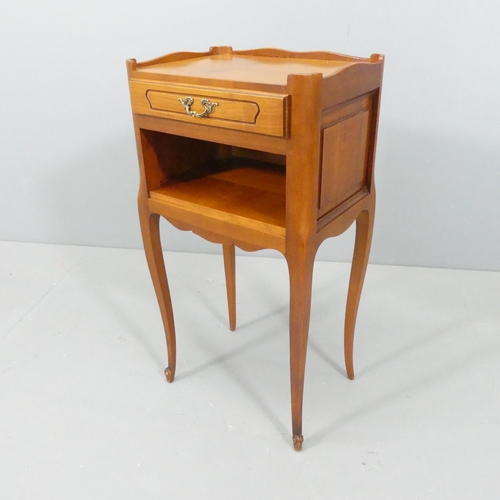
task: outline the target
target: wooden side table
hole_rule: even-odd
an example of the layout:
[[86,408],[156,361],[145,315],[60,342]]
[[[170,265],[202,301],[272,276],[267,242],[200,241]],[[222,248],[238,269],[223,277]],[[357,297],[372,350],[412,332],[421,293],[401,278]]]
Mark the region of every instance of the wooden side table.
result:
[[375,203],[373,172],[384,58],[377,53],[366,59],[324,52],[297,53],[273,49],[234,51],[229,47],[213,47],[206,53],[175,53],[142,63],[128,59],[127,66],[141,177],[138,201],[141,227],[147,261],[158,300],[165,330],[168,354],[167,381],[174,381],[176,362],[176,345],[173,313],[159,234],[159,217],[163,216],[178,229],[191,231],[212,242],[222,243],[228,296],[230,329],[234,329],[236,322],[235,291],[235,245],[247,251],[270,248],[280,251],[287,260],[290,277],[290,352],[293,443],[296,451],[302,448],[302,407],[313,268],[316,251],[324,239],[341,234],[356,220],[356,239],[348,293],[345,323],[345,359],[348,378],[353,379],[353,342],[355,322],[371,243]]

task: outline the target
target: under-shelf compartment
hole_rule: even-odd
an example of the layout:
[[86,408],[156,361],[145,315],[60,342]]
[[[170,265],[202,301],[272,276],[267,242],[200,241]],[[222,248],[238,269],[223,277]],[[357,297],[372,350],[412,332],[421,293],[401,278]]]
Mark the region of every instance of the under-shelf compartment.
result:
[[285,156],[270,154],[166,134],[142,130],[144,152],[146,177],[150,199],[175,210],[207,217],[220,221],[284,237],[285,232],[286,182]]
[[150,192],[150,198],[196,213],[235,223],[245,224],[245,221],[252,221],[276,227],[278,233],[285,229],[285,175],[279,172],[255,166],[242,166],[229,170],[219,172],[188,181],[175,182]]

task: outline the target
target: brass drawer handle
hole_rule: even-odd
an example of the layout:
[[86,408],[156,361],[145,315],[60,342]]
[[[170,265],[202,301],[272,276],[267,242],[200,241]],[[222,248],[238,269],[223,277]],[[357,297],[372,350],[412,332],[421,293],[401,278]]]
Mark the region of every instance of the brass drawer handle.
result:
[[215,102],[211,104],[208,99],[201,99],[201,103],[205,108],[204,112],[200,114],[190,109],[194,102],[194,99],[191,97],[186,97],[184,100],[178,97],[178,100],[182,105],[185,109],[187,114],[194,117],[201,118],[207,116],[213,112],[215,108],[219,104]]

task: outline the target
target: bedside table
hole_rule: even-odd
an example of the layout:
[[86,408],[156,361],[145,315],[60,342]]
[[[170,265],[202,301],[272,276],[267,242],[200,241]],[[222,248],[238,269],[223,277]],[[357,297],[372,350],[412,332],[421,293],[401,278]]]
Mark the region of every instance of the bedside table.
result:
[[176,344],[173,314],[159,231],[159,217],[163,216],[178,229],[191,231],[212,242],[222,244],[227,287],[230,329],[236,327],[235,274],[235,246],[251,251],[267,248],[276,249],[286,257],[290,275],[290,361],[293,444],[296,451],[302,448],[302,405],[314,259],[319,246],[327,238],[340,235],[356,220],[356,239],[348,293],[345,323],[345,359],[348,378],[353,379],[353,342],[356,317],[371,244],[375,204],[373,172],[384,58],[376,53],[367,59],[325,52],[298,53],[274,49],[235,51],[230,47],[213,47],[206,53],[174,53],[146,62],[127,61],[133,115],[140,168],[139,213],[145,251],[164,325],[168,354],[167,381],[174,381],[176,362]]

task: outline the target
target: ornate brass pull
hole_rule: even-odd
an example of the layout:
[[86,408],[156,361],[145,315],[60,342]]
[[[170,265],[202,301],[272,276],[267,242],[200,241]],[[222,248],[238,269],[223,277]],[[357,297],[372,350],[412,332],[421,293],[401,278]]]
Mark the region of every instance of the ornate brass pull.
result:
[[182,105],[185,109],[187,114],[194,117],[201,118],[207,116],[213,112],[215,108],[219,104],[215,102],[211,104],[208,99],[201,99],[201,103],[205,109],[203,113],[198,113],[190,109],[194,102],[194,99],[191,97],[186,97],[184,100],[178,97],[178,100]]

